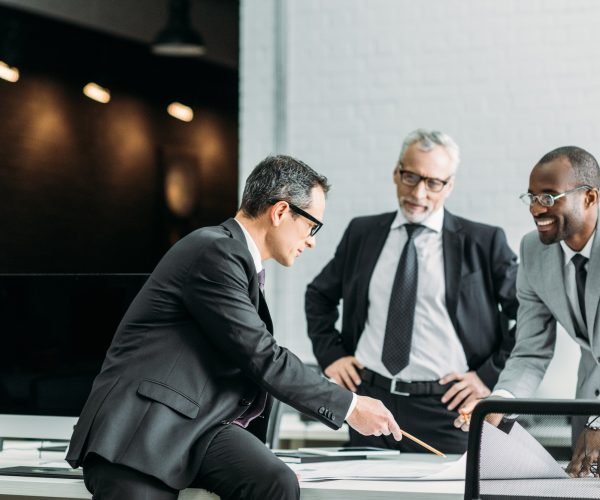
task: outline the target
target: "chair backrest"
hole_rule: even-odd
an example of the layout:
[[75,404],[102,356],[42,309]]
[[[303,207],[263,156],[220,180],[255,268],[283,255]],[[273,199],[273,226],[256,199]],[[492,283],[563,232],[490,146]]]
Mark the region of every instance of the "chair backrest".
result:
[[[600,415],[600,400],[553,400],[490,398],[477,405],[471,417],[468,447],[464,500],[500,500],[569,499],[600,498],[600,480],[598,476],[597,451],[582,445],[583,455],[587,454],[594,463],[589,477],[571,478],[564,470],[572,457],[574,443],[600,430],[583,432],[585,425],[591,417]],[[494,421],[494,426],[487,423],[486,417]],[[600,448],[600,434],[597,438]]]
[[279,430],[282,412],[282,404],[278,399],[273,398],[273,403],[271,409],[267,430],[266,437],[266,445],[271,449],[275,449],[279,448]]

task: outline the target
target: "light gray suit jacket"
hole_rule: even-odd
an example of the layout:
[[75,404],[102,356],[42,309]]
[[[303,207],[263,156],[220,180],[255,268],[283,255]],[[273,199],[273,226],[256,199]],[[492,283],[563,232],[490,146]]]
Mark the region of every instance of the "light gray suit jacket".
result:
[[[554,354],[556,339],[556,323],[560,323],[581,349],[581,356],[576,393],[576,398],[596,398],[600,393],[600,234],[596,233],[588,266],[585,299],[589,341],[579,336],[570,310],[563,274],[564,258],[560,243],[545,245],[539,239],[537,230],[525,235],[521,243],[520,262],[517,278],[517,296],[519,303],[517,319],[516,344],[494,389],[504,389],[519,397],[530,397],[539,385]],[[569,371],[572,366],[564,366]]]

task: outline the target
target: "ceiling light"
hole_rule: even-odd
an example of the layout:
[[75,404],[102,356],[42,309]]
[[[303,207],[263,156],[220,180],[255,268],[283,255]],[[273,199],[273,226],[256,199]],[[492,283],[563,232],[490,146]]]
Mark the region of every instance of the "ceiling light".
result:
[[2,61],[0,61],[0,78],[10,82],[17,82],[20,76],[18,68],[9,66],[9,65]]
[[178,102],[174,102],[168,105],[167,110],[168,114],[175,118],[183,121],[188,122],[192,121],[193,117],[193,110],[189,107]]
[[83,88],[83,92],[88,98],[92,99],[101,103],[108,103],[111,97],[110,92],[108,89],[102,87],[96,83],[90,82]]
[[169,13],[167,25],[157,36],[152,45],[151,49],[153,53],[159,55],[181,57],[200,56],[205,53],[205,47],[203,37],[193,29],[189,15],[189,0],[169,0]]

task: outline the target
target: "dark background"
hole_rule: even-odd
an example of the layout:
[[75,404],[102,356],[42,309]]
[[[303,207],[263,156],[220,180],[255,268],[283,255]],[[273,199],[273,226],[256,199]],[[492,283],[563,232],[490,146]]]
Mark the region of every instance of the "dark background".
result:
[[[174,60],[151,55],[148,45],[6,7],[0,7],[0,61],[10,56],[22,73],[17,84],[0,80],[0,272],[150,272],[169,245],[196,227],[218,223],[234,214],[237,205],[238,111],[238,70],[201,59]],[[165,175],[183,165],[185,194],[191,207],[186,215],[177,215],[169,209],[165,195]],[[111,89],[112,100],[102,105],[83,96],[82,87],[92,80]],[[166,106],[176,100],[194,108],[195,118],[188,124],[167,115]]]

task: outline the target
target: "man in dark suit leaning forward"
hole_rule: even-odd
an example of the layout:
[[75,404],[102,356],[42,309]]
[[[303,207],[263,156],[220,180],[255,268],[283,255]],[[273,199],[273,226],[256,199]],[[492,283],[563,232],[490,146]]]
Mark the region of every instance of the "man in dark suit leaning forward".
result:
[[[517,306],[515,297],[516,257],[507,244],[504,232],[499,228],[473,222],[444,211],[444,202],[452,190],[459,157],[458,147],[450,137],[438,131],[416,130],[405,139],[393,177],[397,189],[400,211],[358,218],[350,222],[333,258],[307,288],[306,305],[308,331],[316,358],[327,375],[352,391],[382,400],[406,430],[429,442],[443,452],[461,453],[466,450],[467,436],[454,429],[453,422],[461,405],[490,393],[514,344],[514,337],[502,320],[498,306],[510,318],[515,318]],[[398,447],[404,451],[419,452],[423,449],[406,440],[397,444],[385,436],[365,437],[351,430],[351,444]],[[344,301],[341,333],[336,326],[340,299]]]
[[400,430],[392,415],[379,400],[357,396],[306,368],[295,355],[275,343],[269,314],[262,291],[264,274],[262,262],[270,258],[289,267],[306,247],[312,248],[324,213],[328,181],[306,165],[288,156],[268,157],[256,167],[247,180],[240,209],[236,215],[219,226],[198,229],[174,245],[161,260],[121,322],[73,434],[67,459],[74,468],[83,464],[85,483],[95,499],[177,499],[178,491],[192,485],[214,491],[223,499],[298,499],[300,490],[294,473],[264,446],[271,395],[337,429],[346,420],[357,432],[367,434],[381,433],[401,439]]

